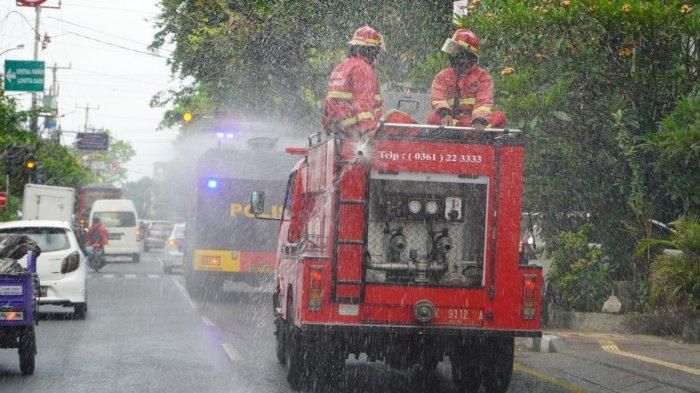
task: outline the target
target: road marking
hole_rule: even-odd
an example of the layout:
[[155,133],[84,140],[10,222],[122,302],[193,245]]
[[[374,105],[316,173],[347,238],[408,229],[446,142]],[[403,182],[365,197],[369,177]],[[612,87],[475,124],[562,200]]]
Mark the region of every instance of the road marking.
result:
[[148,278],[155,279],[160,278],[160,275],[156,274],[148,274]]
[[599,340],[602,349],[607,352],[621,356],[631,358],[645,362],[662,366],[681,371],[695,375],[700,375],[700,369],[690,367],[674,363],[652,358],[620,350],[614,342],[610,340]]
[[207,317],[203,315],[202,314],[201,318],[205,325],[208,326],[215,326],[215,324]]
[[124,274],[124,278],[127,279],[133,279],[137,278],[137,275],[135,274]]
[[105,278],[110,279],[115,278],[115,275],[113,274],[104,274],[103,273],[102,278]]
[[232,345],[228,344],[221,344],[222,347],[228,356],[230,360],[234,362],[243,360],[240,354]]
[[186,299],[192,308],[197,310],[199,307],[192,299],[187,292],[187,291],[184,287],[176,278],[171,276],[171,279],[174,283],[181,293]]
[[544,374],[534,369],[528,367],[518,362],[515,362],[513,368],[514,371],[522,372],[528,374],[537,378],[558,386],[570,392],[575,393],[586,393],[586,390],[572,384]]

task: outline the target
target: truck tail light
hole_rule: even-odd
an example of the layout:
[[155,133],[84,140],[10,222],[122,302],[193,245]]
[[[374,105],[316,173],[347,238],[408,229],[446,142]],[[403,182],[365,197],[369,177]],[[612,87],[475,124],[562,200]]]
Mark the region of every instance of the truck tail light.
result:
[[309,302],[308,306],[310,311],[320,311],[321,306],[322,302],[323,292],[323,266],[314,265],[309,267]]
[[535,319],[536,311],[536,303],[538,284],[536,275],[523,275],[523,289],[522,312],[522,319],[529,320]]
[[70,254],[62,260],[61,267],[61,274],[64,274],[72,272],[78,269],[80,262],[80,257],[77,251]]

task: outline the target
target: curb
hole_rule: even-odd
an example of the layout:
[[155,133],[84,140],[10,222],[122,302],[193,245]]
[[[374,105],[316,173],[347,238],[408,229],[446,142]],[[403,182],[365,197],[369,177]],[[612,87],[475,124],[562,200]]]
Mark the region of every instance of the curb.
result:
[[543,333],[541,338],[524,338],[521,342],[528,351],[544,353],[559,353],[567,351],[567,345],[561,337],[550,333]]

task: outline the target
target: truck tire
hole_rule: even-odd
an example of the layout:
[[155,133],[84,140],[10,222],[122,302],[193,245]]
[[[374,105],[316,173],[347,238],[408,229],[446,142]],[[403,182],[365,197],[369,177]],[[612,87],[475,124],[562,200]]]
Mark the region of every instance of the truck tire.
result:
[[278,315],[275,319],[275,325],[276,347],[276,355],[277,359],[280,364],[286,364],[286,359],[285,338],[286,325],[285,321]]
[[436,372],[437,367],[439,360],[437,357],[427,353],[418,360],[418,367],[414,375],[419,392],[433,392],[439,389],[440,382]]
[[309,378],[314,385],[312,391],[325,391],[346,390],[339,387],[343,384],[342,375],[345,365],[345,359],[344,352],[341,352],[339,348],[335,347],[331,344],[318,340],[313,340],[317,344],[316,348],[310,356],[314,363],[312,378]]
[[299,330],[290,322],[285,340],[285,361],[287,368],[287,373],[286,378],[292,390],[299,390],[304,389],[308,380],[308,371],[309,369],[303,341]]
[[19,338],[19,344],[18,349],[20,365],[20,370],[23,375],[30,375],[34,374],[35,366],[36,344],[33,326],[24,332]]
[[475,367],[466,367],[455,362],[452,362],[452,371],[453,381],[460,393],[477,393],[482,383],[482,379],[480,369]]
[[505,393],[508,389],[512,375],[514,359],[514,337],[491,340],[487,341],[486,365],[483,371],[483,385],[486,393]]

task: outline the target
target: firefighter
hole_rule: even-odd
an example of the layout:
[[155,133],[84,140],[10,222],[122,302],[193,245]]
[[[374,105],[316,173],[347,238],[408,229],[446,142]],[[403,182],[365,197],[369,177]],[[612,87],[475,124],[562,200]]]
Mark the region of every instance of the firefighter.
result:
[[329,79],[326,96],[324,100],[323,126],[327,133],[340,133],[345,136],[358,137],[375,128],[382,114],[382,103],[377,80],[373,67],[374,62],[377,56],[385,47],[382,35],[369,26],[365,26],[356,30],[349,42],[349,53],[347,58],[333,69]]
[[478,60],[479,40],[475,33],[466,29],[459,29],[454,34],[452,38],[448,38],[441,50],[449,54],[450,66],[437,74],[433,80],[430,92],[430,99],[434,110],[428,116],[427,123],[434,124],[468,127],[473,127],[479,129],[486,127],[503,128],[507,121],[505,114],[499,111],[493,111],[493,81],[488,72],[477,66]]

